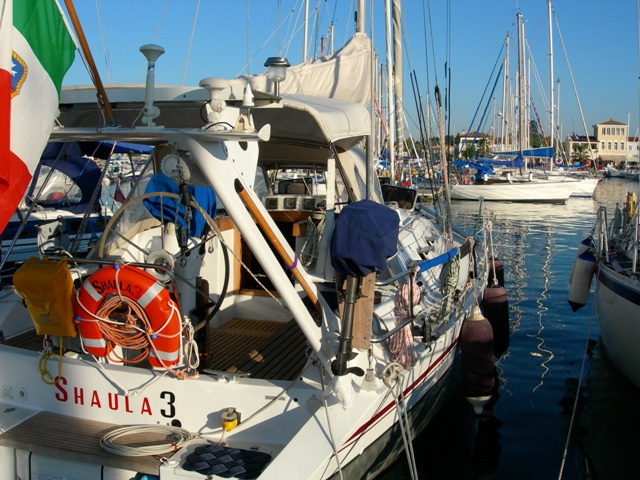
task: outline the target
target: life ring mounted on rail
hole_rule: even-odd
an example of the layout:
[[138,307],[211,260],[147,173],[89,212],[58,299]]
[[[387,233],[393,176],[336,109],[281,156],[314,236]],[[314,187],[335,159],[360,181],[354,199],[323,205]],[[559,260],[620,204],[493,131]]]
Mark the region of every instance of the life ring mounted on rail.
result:
[[[83,283],[76,296],[75,307],[76,320],[85,350],[98,357],[105,357],[111,353],[116,345],[137,349],[148,348],[148,360],[151,366],[168,368],[180,361],[182,348],[182,324],[180,312],[171,299],[169,291],[160,284],[154,276],[139,268],[127,265],[114,265],[100,269],[88,277]],[[137,321],[119,322],[108,318],[101,311],[111,299],[121,300],[125,303],[139,306],[140,315]],[[120,337],[126,345],[122,345],[118,339],[113,337]],[[132,341],[136,337],[133,347],[128,346]]]

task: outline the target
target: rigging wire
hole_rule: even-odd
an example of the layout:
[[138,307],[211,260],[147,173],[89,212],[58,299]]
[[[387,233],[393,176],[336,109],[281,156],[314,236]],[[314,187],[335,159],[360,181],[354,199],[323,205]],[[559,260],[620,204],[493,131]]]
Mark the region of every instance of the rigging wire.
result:
[[105,38],[102,23],[101,7],[99,4],[101,0],[95,0],[95,4],[97,17],[98,27],[102,44],[107,73],[108,81],[112,82],[111,74],[111,70],[109,58],[109,54],[108,50],[106,46]]
[[[557,17],[554,10],[554,17],[560,40],[567,64],[567,66],[574,90],[582,121],[583,126],[587,140],[589,139],[589,135],[584,118],[581,103],[579,98],[575,81],[570,63],[568,58],[566,49],[558,21]],[[591,158],[594,158],[594,154],[592,150],[591,143],[590,141],[587,141],[588,146]],[[595,161],[594,163],[594,169],[595,167]]]
[[[169,5],[170,0],[167,0],[164,8],[161,15],[157,26],[152,39],[152,43],[156,43],[155,42],[157,38]],[[147,68],[147,64],[146,60],[142,62],[142,66],[140,74],[138,78],[138,83],[141,83],[142,79],[145,75]]]
[[[292,14],[296,11],[294,7],[289,13],[276,27],[274,31],[268,36],[262,44],[252,56],[250,56],[248,51],[248,57],[247,62],[236,76],[240,76],[246,70],[248,75],[249,71],[250,62],[256,58],[258,54],[262,51],[269,41],[276,35],[277,35],[283,23],[292,16]],[[286,57],[286,50],[281,55]],[[249,45],[249,41],[247,36],[247,45]],[[286,49],[290,45],[288,42]]]
[[[188,67],[193,40],[195,33],[196,26],[200,7],[200,0],[198,0],[194,17],[191,34],[189,42],[189,46],[187,52],[183,74],[181,85],[184,85],[185,80]],[[247,23],[249,20],[249,15],[247,15]],[[247,35],[249,35],[247,27]]]
[[[502,45],[495,62],[493,67],[488,81],[483,92],[480,100],[467,131],[468,133],[472,132],[473,126],[481,105],[482,105],[489,86],[490,82],[493,77],[499,64],[500,66],[499,70],[496,74],[496,79],[492,90],[488,100],[487,101],[487,107],[490,103],[490,100],[493,95],[496,86],[501,74],[503,66],[501,60],[504,49],[506,42],[506,38]],[[476,130],[476,134],[480,129],[480,124]],[[480,123],[481,125],[482,121],[481,119]]]

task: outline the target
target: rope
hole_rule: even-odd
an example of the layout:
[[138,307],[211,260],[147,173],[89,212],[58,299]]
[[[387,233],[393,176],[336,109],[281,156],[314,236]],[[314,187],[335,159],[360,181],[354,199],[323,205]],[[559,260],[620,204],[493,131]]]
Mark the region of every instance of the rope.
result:
[[[398,421],[401,431],[407,457],[407,459],[412,480],[418,480],[418,475],[415,454],[413,447],[410,430],[411,426],[406,407],[406,403],[400,380],[401,375],[404,370],[403,366],[397,363],[391,363],[384,368],[381,374],[382,380],[389,390],[393,395],[398,413]],[[391,384],[395,381],[395,385]]]
[[[393,362],[397,363],[408,369],[414,366],[417,360],[417,355],[413,343],[412,323],[409,323],[392,335],[389,341],[389,350],[392,356]],[[414,280],[413,272],[410,280],[412,287],[410,293],[409,288],[409,282],[402,285],[397,291],[394,300],[394,313],[396,326],[399,326],[412,316],[412,306],[417,305],[420,301],[421,293],[420,289]]]
[[[198,375],[186,375],[186,369],[178,369],[165,364],[155,346],[152,336],[164,338],[172,338],[180,335],[185,328],[183,323],[178,332],[172,335],[168,335],[161,333],[176,315],[180,319],[180,312],[173,302],[169,300],[170,313],[162,326],[154,331],[150,320],[144,309],[134,300],[122,295],[118,278],[119,272],[123,269],[117,269],[115,277],[116,288],[118,295],[106,299],[95,314],[89,311],[79,300],[79,291],[76,295],[78,305],[94,319],[82,319],[88,322],[94,321],[105,340],[124,349],[141,351],[134,358],[126,359],[119,355],[113,349],[109,354],[109,359],[118,361],[128,364],[138,363],[146,359],[153,350],[157,360],[167,372],[170,372],[179,379],[191,378]],[[193,345],[194,341],[192,334],[189,343],[189,365],[194,364],[193,352],[198,350]],[[110,318],[110,316],[123,317],[120,321]],[[121,310],[126,306],[126,311]],[[87,353],[83,346],[83,351]]]
[[320,371],[320,376],[321,386],[323,393],[323,407],[326,417],[329,435],[331,442],[331,444],[334,454],[340,479],[344,480],[341,462],[338,453],[335,440],[333,435],[333,431],[331,426],[331,422],[329,413],[327,399],[326,400],[327,394],[325,391],[325,386],[324,377],[325,373],[324,368],[320,362],[318,362],[318,366]]
[[595,302],[593,302],[592,309],[592,313],[590,317],[586,340],[582,360],[579,378],[572,410],[567,436],[565,443],[560,469],[558,476],[558,480],[562,479],[565,464],[569,447],[569,443],[572,435],[574,423],[578,409],[577,406],[580,396],[580,391],[582,387],[582,382],[585,369],[586,359],[588,355],[589,342],[591,335],[591,331],[593,324],[593,320],[595,316]]
[[318,258],[318,254],[320,241],[324,233],[326,216],[323,211],[320,220],[318,221],[313,218],[316,213],[315,211],[307,220],[307,225],[305,239],[301,249],[300,260],[303,266],[309,269],[313,269],[316,265]]
[[58,375],[54,378],[47,368],[47,361],[53,356],[52,343],[49,336],[45,335],[43,339],[43,350],[39,358],[38,368],[43,382],[50,385],[55,385],[62,376],[62,360],[63,356],[62,337],[60,337],[59,362],[58,369]]
[[451,296],[454,291],[457,284],[460,265],[460,254],[458,253],[448,262],[444,265],[441,274],[441,286],[440,290],[443,297],[441,312],[441,318],[445,317],[449,309]]
[[[96,317],[100,319],[96,324],[105,340],[124,349],[135,350],[140,350],[139,354],[131,359],[126,359],[112,351],[113,356],[119,361],[126,363],[137,363],[149,357],[151,343],[147,333],[151,328],[151,322],[143,308],[135,301],[126,297],[118,297],[114,296],[104,301],[96,313]],[[112,316],[124,316],[122,321],[111,320]],[[128,309],[123,313],[117,313],[123,306]]]
[[[172,426],[150,425],[133,425],[117,428],[105,434],[100,440],[100,447],[107,452],[118,455],[133,457],[139,456],[160,455],[175,452],[196,438],[190,432],[184,429]],[[134,436],[151,433],[166,435],[166,441],[157,443],[152,445],[140,446],[126,445],[117,442],[128,436]]]

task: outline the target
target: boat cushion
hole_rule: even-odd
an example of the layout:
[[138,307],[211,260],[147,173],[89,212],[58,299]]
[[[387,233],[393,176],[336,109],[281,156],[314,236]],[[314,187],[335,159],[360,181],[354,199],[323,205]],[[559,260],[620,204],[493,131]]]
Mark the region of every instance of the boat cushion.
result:
[[207,444],[196,447],[195,451],[187,456],[182,467],[185,470],[198,472],[203,475],[214,475],[225,478],[253,479],[258,477],[264,468],[271,459],[271,455],[262,452],[226,447],[219,445]]

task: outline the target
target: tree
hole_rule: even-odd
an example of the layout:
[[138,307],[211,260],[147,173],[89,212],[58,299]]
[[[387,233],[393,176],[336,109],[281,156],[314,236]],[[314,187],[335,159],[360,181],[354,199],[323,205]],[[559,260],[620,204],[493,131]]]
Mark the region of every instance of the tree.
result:
[[576,163],[582,164],[585,163],[589,156],[587,145],[583,144],[577,144],[573,146],[571,156],[571,160]]
[[489,143],[487,139],[488,138],[482,138],[479,143],[479,144],[478,150],[479,156],[483,157],[486,156],[489,151]]
[[538,122],[531,120],[529,126],[530,124],[530,144],[532,148],[537,148],[542,146],[541,138],[538,127]]

